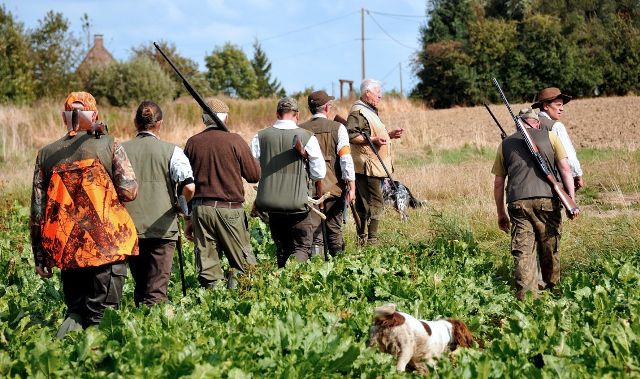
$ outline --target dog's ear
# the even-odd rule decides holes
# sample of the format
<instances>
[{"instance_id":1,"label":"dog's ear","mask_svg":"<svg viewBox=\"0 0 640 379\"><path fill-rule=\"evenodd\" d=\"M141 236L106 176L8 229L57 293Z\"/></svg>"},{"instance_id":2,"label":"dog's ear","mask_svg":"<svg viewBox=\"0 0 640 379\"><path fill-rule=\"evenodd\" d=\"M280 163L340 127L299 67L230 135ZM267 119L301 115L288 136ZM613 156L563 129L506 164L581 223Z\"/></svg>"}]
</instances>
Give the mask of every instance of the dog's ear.
<instances>
[{"instance_id":1,"label":"dog's ear","mask_svg":"<svg viewBox=\"0 0 640 379\"><path fill-rule=\"evenodd\" d=\"M458 320L452 319L446 320L452 324L452 332L453 338L452 343L451 350L455 350L458 346L465 347L470 347L473 342L473 337L470 331L464 322Z\"/></svg>"},{"instance_id":2,"label":"dog's ear","mask_svg":"<svg viewBox=\"0 0 640 379\"><path fill-rule=\"evenodd\" d=\"M375 307L374 313L376 317L376 318L383 317L387 317L391 315L396 312L396 305L392 303L388 303L376 308Z\"/></svg>"}]
</instances>

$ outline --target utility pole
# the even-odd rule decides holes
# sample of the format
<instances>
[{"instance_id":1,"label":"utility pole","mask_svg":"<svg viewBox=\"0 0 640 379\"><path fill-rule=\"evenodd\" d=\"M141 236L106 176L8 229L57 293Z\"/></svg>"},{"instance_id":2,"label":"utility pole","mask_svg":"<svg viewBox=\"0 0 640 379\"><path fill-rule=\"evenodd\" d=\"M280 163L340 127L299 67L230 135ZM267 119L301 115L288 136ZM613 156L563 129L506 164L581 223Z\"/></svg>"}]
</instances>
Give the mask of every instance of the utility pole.
<instances>
[{"instance_id":1,"label":"utility pole","mask_svg":"<svg viewBox=\"0 0 640 379\"><path fill-rule=\"evenodd\" d=\"M365 78L365 32L364 15L365 9L361 7L361 58L362 80L366 79Z\"/></svg>"},{"instance_id":2,"label":"utility pole","mask_svg":"<svg viewBox=\"0 0 640 379\"><path fill-rule=\"evenodd\" d=\"M331 83L331 88L332 88L331 92L331 96L334 96L335 98L335 83L333 80Z\"/></svg>"},{"instance_id":3,"label":"utility pole","mask_svg":"<svg viewBox=\"0 0 640 379\"><path fill-rule=\"evenodd\" d=\"M400 91L401 97L404 97L403 89L402 72L402 64L403 63L399 62L399 66L400 82Z\"/></svg>"}]
</instances>

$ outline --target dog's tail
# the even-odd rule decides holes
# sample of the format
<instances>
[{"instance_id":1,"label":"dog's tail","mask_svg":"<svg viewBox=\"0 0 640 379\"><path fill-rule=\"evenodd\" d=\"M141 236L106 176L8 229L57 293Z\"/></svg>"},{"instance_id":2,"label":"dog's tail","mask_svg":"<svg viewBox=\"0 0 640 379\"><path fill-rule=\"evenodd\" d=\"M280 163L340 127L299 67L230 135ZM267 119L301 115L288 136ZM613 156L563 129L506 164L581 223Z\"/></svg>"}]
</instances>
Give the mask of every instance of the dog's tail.
<instances>
[{"instance_id":1,"label":"dog's tail","mask_svg":"<svg viewBox=\"0 0 640 379\"><path fill-rule=\"evenodd\" d=\"M474 339L470 331L464 322L459 320L451 319L446 320L452 324L452 336L453 338L452 343L451 350L455 350L458 346L465 347L470 347L472 344Z\"/></svg>"}]
</instances>

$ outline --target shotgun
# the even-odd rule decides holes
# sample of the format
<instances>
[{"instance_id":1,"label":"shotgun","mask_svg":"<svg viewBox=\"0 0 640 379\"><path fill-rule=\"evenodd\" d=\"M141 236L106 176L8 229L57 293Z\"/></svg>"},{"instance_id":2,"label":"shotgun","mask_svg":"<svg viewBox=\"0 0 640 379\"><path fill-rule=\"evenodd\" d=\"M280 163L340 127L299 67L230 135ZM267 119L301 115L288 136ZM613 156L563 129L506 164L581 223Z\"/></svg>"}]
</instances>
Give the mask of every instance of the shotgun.
<instances>
[{"instance_id":1,"label":"shotgun","mask_svg":"<svg viewBox=\"0 0 640 379\"><path fill-rule=\"evenodd\" d=\"M483 103L484 106L491 116L500 130L501 134L501 139L504 140L507 136L507 134L506 133L497 119L486 103Z\"/></svg>"},{"instance_id":2,"label":"shotgun","mask_svg":"<svg viewBox=\"0 0 640 379\"><path fill-rule=\"evenodd\" d=\"M521 119L514 114L510 105L505 95L496 78L492 79L494 85L498 91L502 100L516 124L517 129L522 136L529 150L533 156L538 166L541 170L554 191L566 209L567 215L571 220L577 217L580 211L575 200L568 195L556 180L549 167L539 151L539 150L535 142L526 130Z\"/></svg>"},{"instance_id":3,"label":"shotgun","mask_svg":"<svg viewBox=\"0 0 640 379\"><path fill-rule=\"evenodd\" d=\"M181 79L183 84L192 97L193 97L207 115L208 115L213 119L215 123L218 128L224 131L229 131L225 124L209 106L200 95L191 85L166 54L162 50L159 45L155 42L152 43L158 51L169 64L176 73Z\"/></svg>"}]
</instances>

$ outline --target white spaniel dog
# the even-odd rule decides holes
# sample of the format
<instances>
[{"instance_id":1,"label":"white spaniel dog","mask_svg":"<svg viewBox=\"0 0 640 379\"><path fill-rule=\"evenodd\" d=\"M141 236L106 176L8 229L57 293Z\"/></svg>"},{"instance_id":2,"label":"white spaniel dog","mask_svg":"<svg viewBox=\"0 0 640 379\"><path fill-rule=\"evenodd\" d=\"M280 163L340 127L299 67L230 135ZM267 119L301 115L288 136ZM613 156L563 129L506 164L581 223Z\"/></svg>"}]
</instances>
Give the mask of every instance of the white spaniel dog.
<instances>
[{"instance_id":1,"label":"white spaniel dog","mask_svg":"<svg viewBox=\"0 0 640 379\"><path fill-rule=\"evenodd\" d=\"M404 372L407 366L416 370L420 373L427 373L425 361L431 365L446 351L453 351L459 346L468 347L472 344L473 338L468 328L462 321L450 319L444 319L433 321L419 320L408 314L396 311L396 305L389 303L375 309L375 318L369 334L369 345L378 347L380 351L394 355L398 361L396 367L399 372Z\"/></svg>"}]
</instances>

